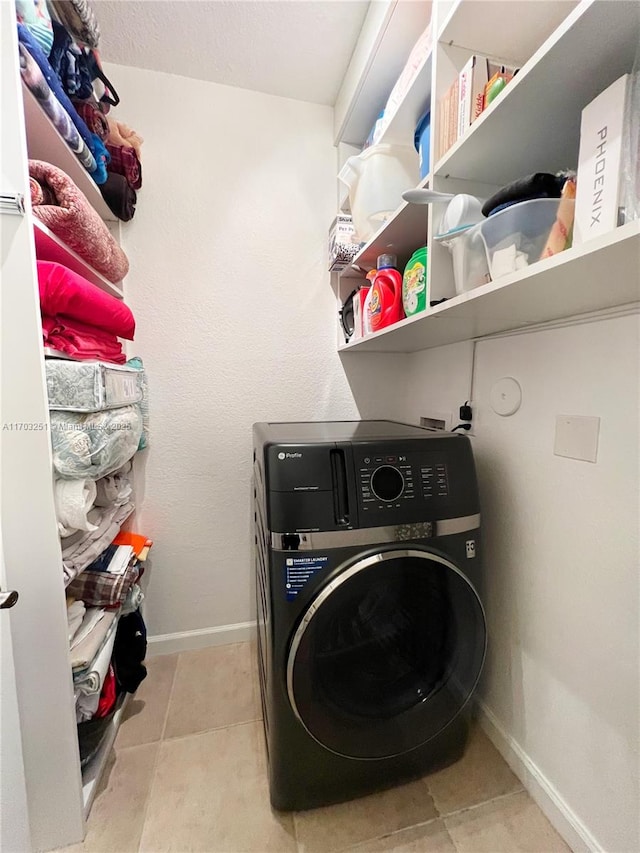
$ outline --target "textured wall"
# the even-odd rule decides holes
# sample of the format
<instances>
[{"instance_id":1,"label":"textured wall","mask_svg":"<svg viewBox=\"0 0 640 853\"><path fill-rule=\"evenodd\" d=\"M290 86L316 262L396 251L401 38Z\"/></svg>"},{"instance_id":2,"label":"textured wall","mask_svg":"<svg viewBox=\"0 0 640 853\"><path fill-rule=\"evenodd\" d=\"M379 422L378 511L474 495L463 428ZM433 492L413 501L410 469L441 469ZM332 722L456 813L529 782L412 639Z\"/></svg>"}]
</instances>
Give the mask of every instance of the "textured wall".
<instances>
[{"instance_id":1,"label":"textured wall","mask_svg":"<svg viewBox=\"0 0 640 853\"><path fill-rule=\"evenodd\" d=\"M326 234L334 214L335 154L331 138L332 109L176 76L112 65L107 70L124 100L117 117L132 124L143 136L143 186L135 219L123 229L123 241L132 263L125 293L139 323L133 350L142 356L150 376L152 442L145 461L145 496L138 526L155 539L146 606L149 634L157 635L243 622L251 618L249 494L252 422L260 420L329 419L383 415L396 410L388 401L400 392L393 367L402 357L350 360L348 380L335 350L334 302L326 266Z\"/></svg>"},{"instance_id":2,"label":"textured wall","mask_svg":"<svg viewBox=\"0 0 640 853\"><path fill-rule=\"evenodd\" d=\"M514 738L604 850L623 851L638 850L638 733L639 729L638 540L639 499L638 488L638 316L634 316L478 342L474 389L475 452L481 489L484 539L485 597L490 635L483 689L485 701L507 734ZM470 360L468 343L417 354L411 366L412 395L444 408L450 403L450 383L457 383L459 395L467 395ZM556 414L592 415L601 417L598 458L595 464L553 455ZM522 407L507 419L494 414L489 404L490 387L503 376L515 376L522 388Z\"/></svg>"}]
</instances>

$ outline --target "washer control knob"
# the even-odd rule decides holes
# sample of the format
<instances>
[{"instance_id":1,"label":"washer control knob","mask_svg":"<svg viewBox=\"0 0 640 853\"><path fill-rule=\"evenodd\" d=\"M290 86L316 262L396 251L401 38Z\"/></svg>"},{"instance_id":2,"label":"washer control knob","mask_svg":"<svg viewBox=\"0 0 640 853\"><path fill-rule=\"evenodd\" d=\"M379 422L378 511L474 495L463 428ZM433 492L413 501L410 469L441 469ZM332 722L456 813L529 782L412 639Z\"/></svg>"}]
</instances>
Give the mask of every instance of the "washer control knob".
<instances>
[{"instance_id":1,"label":"washer control knob","mask_svg":"<svg viewBox=\"0 0 640 853\"><path fill-rule=\"evenodd\" d=\"M375 496L382 501L389 502L396 500L402 493L404 489L404 479L402 474L396 467L389 465L382 465L375 470L371 476L371 489Z\"/></svg>"}]
</instances>

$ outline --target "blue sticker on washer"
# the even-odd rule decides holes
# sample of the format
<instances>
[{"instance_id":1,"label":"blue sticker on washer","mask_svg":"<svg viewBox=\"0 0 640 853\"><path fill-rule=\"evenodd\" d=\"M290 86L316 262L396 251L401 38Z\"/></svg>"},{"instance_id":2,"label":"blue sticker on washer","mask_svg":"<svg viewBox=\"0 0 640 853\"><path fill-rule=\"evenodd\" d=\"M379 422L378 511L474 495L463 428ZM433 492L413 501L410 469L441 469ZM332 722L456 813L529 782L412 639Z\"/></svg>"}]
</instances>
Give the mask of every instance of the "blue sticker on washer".
<instances>
[{"instance_id":1,"label":"blue sticker on washer","mask_svg":"<svg viewBox=\"0 0 640 853\"><path fill-rule=\"evenodd\" d=\"M309 580L319 571L326 568L328 560L328 556L296 556L286 558L286 576L285 580L286 596L286 601L293 601Z\"/></svg>"}]
</instances>

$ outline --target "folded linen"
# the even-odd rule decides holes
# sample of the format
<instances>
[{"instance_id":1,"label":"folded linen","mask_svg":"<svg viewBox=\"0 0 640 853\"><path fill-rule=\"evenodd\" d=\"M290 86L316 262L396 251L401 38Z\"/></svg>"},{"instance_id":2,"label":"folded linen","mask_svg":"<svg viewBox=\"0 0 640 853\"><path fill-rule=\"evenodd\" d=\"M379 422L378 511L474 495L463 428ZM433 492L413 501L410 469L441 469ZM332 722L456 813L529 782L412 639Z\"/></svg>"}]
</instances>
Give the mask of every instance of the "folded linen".
<instances>
[{"instance_id":1,"label":"folded linen","mask_svg":"<svg viewBox=\"0 0 640 853\"><path fill-rule=\"evenodd\" d=\"M140 161L134 148L128 145L113 145L107 142L106 147L110 157L108 169L109 172L123 175L133 189L138 190L142 184L142 169Z\"/></svg>"},{"instance_id":2,"label":"folded linen","mask_svg":"<svg viewBox=\"0 0 640 853\"><path fill-rule=\"evenodd\" d=\"M64 109L52 91L37 64L27 49L19 43L19 51L20 71L22 78L29 89L36 98L56 129L84 167L90 173L96 170L97 166L96 161L89 147L82 138L69 115Z\"/></svg>"},{"instance_id":3,"label":"folded linen","mask_svg":"<svg viewBox=\"0 0 640 853\"><path fill-rule=\"evenodd\" d=\"M64 479L87 478L97 480L115 471L135 455L142 432L142 418L138 406L133 405L91 414L51 411L50 416L54 467L57 475Z\"/></svg>"},{"instance_id":4,"label":"folded linen","mask_svg":"<svg viewBox=\"0 0 640 853\"><path fill-rule=\"evenodd\" d=\"M66 319L64 321L46 316L42 316L43 339L44 345L66 355L82 360L90 360L97 359L123 365L126 359L122 346L115 336L79 322Z\"/></svg>"},{"instance_id":5,"label":"folded linen","mask_svg":"<svg viewBox=\"0 0 640 853\"><path fill-rule=\"evenodd\" d=\"M133 559L123 574L113 574L106 572L99 572L88 569L75 578L68 587L69 594L84 601L86 605L111 608L118 608L125 602L130 590L139 577L138 569Z\"/></svg>"},{"instance_id":6,"label":"folded linen","mask_svg":"<svg viewBox=\"0 0 640 853\"><path fill-rule=\"evenodd\" d=\"M110 281L119 282L129 271L128 258L93 207L67 174L52 164L37 160L29 160L29 173L39 190L30 183L34 215L57 235L67 245Z\"/></svg>"},{"instance_id":7,"label":"folded linen","mask_svg":"<svg viewBox=\"0 0 640 853\"><path fill-rule=\"evenodd\" d=\"M89 522L87 516L95 501L97 490L95 481L88 479L67 480L56 478L54 484L54 497L58 526L58 533L63 538L67 537L79 530L93 532L97 527Z\"/></svg>"},{"instance_id":8,"label":"folded linen","mask_svg":"<svg viewBox=\"0 0 640 853\"><path fill-rule=\"evenodd\" d=\"M71 599L67 599L67 606L68 638L70 644L80 628L84 617L86 608L84 602Z\"/></svg>"},{"instance_id":9,"label":"folded linen","mask_svg":"<svg viewBox=\"0 0 640 853\"><path fill-rule=\"evenodd\" d=\"M99 289L81 276L58 263L38 260L37 265L41 311L44 316L59 318L66 318L93 326L95 329L133 341L135 329L135 320L129 308L121 301Z\"/></svg>"},{"instance_id":10,"label":"folded linen","mask_svg":"<svg viewBox=\"0 0 640 853\"><path fill-rule=\"evenodd\" d=\"M116 633L113 627L98 655L91 664L91 668L82 679L73 678L76 696L76 721L80 722L92 718L97 710L101 692L111 661Z\"/></svg>"},{"instance_id":11,"label":"folded linen","mask_svg":"<svg viewBox=\"0 0 640 853\"><path fill-rule=\"evenodd\" d=\"M131 472L132 464L129 462L113 473L100 479L96 482L97 494L94 504L98 507L119 506L123 505L129 501L133 491L131 483L127 475Z\"/></svg>"},{"instance_id":12,"label":"folded linen","mask_svg":"<svg viewBox=\"0 0 640 853\"><path fill-rule=\"evenodd\" d=\"M143 424L143 430L138 449L141 450L149 446L150 423L149 404L149 393L147 375L141 358L135 355L126 362L127 366L141 371L141 380L142 398L139 404L141 409Z\"/></svg>"},{"instance_id":13,"label":"folded linen","mask_svg":"<svg viewBox=\"0 0 640 853\"><path fill-rule=\"evenodd\" d=\"M129 221L134 217L137 200L137 195L135 191L129 184L126 178L122 175L110 172L105 183L100 186L101 191L104 199L113 214L123 221Z\"/></svg>"},{"instance_id":14,"label":"folded linen","mask_svg":"<svg viewBox=\"0 0 640 853\"><path fill-rule=\"evenodd\" d=\"M97 624L105 616L105 608L100 608L90 607L86 609L81 625L70 643L70 651L72 651L85 640L94 629Z\"/></svg>"},{"instance_id":15,"label":"folded linen","mask_svg":"<svg viewBox=\"0 0 640 853\"><path fill-rule=\"evenodd\" d=\"M103 648L116 629L117 617L116 612L109 612L104 614L87 636L71 651L70 656L74 682L84 680L89 672L93 669L93 664Z\"/></svg>"},{"instance_id":16,"label":"folded linen","mask_svg":"<svg viewBox=\"0 0 640 853\"><path fill-rule=\"evenodd\" d=\"M81 362L62 359L48 359L45 363L48 403L49 409L56 410L82 412L96 412L142 402L142 382L143 372L133 367L121 366L99 362Z\"/></svg>"},{"instance_id":17,"label":"folded linen","mask_svg":"<svg viewBox=\"0 0 640 853\"><path fill-rule=\"evenodd\" d=\"M82 139L94 158L94 164L93 168L86 167L97 184L103 183L106 179L106 168L109 156L101 140L96 135L91 133L78 114L62 86L60 80L49 63L47 58L40 48L37 42L24 25L17 24L19 40L36 63L51 92L67 114Z\"/></svg>"},{"instance_id":18,"label":"folded linen","mask_svg":"<svg viewBox=\"0 0 640 853\"><path fill-rule=\"evenodd\" d=\"M85 534L80 540L76 540L71 544L66 543L62 552L65 581L68 586L80 575L113 540L118 533L125 520L133 512L134 506L131 502L121 507L117 507L110 511L102 512L98 509L92 510L89 514L89 520L97 525L96 530ZM84 600L83 596L77 594L79 588L75 586L76 592L69 593L75 597ZM101 602L85 601L85 603L94 604L98 607Z\"/></svg>"}]
</instances>

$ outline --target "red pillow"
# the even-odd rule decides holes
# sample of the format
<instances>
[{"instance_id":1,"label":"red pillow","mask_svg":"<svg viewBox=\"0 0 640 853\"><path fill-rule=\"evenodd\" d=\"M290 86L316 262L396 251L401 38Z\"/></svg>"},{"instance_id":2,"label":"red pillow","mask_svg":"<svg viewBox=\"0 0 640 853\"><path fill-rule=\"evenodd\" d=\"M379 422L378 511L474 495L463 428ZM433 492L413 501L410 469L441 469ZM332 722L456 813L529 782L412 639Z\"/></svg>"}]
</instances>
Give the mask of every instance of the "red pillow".
<instances>
[{"instance_id":1,"label":"red pillow","mask_svg":"<svg viewBox=\"0 0 640 853\"><path fill-rule=\"evenodd\" d=\"M60 264L46 261L37 261L41 313L50 317L67 317L87 324L122 338L133 340L135 329L135 321L131 310L120 300L104 292L78 274Z\"/></svg>"}]
</instances>

